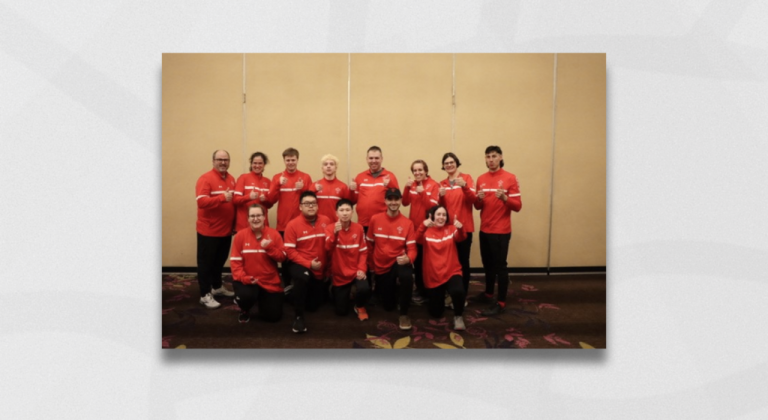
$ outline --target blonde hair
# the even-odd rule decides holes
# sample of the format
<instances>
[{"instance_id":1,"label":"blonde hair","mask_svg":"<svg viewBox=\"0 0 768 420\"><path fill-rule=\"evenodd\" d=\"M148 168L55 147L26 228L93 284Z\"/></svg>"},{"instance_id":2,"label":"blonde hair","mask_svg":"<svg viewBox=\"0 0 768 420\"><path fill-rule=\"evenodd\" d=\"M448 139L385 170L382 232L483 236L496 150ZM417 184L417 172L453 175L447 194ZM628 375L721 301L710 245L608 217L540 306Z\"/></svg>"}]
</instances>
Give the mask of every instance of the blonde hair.
<instances>
[{"instance_id":1,"label":"blonde hair","mask_svg":"<svg viewBox=\"0 0 768 420\"><path fill-rule=\"evenodd\" d=\"M331 154L325 154L321 159L321 166L325 161L329 160L333 161L338 168L338 158L335 156Z\"/></svg>"}]
</instances>

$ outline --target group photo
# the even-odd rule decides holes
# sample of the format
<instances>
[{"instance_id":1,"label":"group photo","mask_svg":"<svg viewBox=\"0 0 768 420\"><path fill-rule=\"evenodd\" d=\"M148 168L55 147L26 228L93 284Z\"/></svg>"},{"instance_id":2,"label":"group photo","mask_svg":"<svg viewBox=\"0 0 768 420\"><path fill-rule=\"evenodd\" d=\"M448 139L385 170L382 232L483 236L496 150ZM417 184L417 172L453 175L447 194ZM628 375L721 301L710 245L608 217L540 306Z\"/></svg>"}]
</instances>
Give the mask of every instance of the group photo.
<instances>
[{"instance_id":1,"label":"group photo","mask_svg":"<svg viewBox=\"0 0 768 420\"><path fill-rule=\"evenodd\" d=\"M163 349L208 348L530 349L541 348L581 349L606 348L606 54L443 54L162 54L162 345Z\"/></svg>"}]
</instances>

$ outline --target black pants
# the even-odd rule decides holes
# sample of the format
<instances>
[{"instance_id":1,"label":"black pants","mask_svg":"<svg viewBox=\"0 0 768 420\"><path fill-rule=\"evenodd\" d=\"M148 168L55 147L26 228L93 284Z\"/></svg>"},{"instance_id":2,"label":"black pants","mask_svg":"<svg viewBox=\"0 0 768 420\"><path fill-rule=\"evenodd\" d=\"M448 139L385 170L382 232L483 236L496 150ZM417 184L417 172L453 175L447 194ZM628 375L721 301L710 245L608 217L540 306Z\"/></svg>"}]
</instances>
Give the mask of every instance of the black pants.
<instances>
[{"instance_id":1,"label":"black pants","mask_svg":"<svg viewBox=\"0 0 768 420\"><path fill-rule=\"evenodd\" d=\"M464 288L465 292L468 292L469 284L471 276L470 271L470 260L471 248L473 236L472 232L467 232L467 238L463 241L456 243L456 247L460 264L462 268L462 275Z\"/></svg>"},{"instance_id":2,"label":"black pants","mask_svg":"<svg viewBox=\"0 0 768 420\"><path fill-rule=\"evenodd\" d=\"M323 302L327 293L327 284L320 279L315 278L310 269L295 263L291 263L289 268L291 280L294 286L293 291L295 314L297 316L304 316L305 309L310 312L315 312Z\"/></svg>"},{"instance_id":3,"label":"black pants","mask_svg":"<svg viewBox=\"0 0 768 420\"><path fill-rule=\"evenodd\" d=\"M416 244L417 248L417 256L414 262L414 281L416 288L417 293L422 297L426 297L425 287L423 280L423 246L419 244Z\"/></svg>"},{"instance_id":4,"label":"black pants","mask_svg":"<svg viewBox=\"0 0 768 420\"><path fill-rule=\"evenodd\" d=\"M454 275L445 283L435 288L427 288L426 290L429 298L428 309L430 316L437 318L442 318L444 311L444 298L446 290L451 297L454 305L454 316L463 316L464 304L466 297L466 291L463 287L463 281L462 277L458 275Z\"/></svg>"},{"instance_id":5,"label":"black pants","mask_svg":"<svg viewBox=\"0 0 768 420\"><path fill-rule=\"evenodd\" d=\"M351 282L343 286L335 286L332 288L333 292L334 306L336 315L342 316L346 316L349 312L351 300L350 298L350 294L353 284L356 288L355 299L355 306L359 308L364 307L371 295L371 290L367 281L355 279Z\"/></svg>"},{"instance_id":6,"label":"black pants","mask_svg":"<svg viewBox=\"0 0 768 420\"><path fill-rule=\"evenodd\" d=\"M222 276L223 268L229 255L231 243L231 236L215 237L205 236L197 232L197 256L198 280L200 295L202 297L211 292L212 289L219 289L222 285Z\"/></svg>"},{"instance_id":7,"label":"black pants","mask_svg":"<svg viewBox=\"0 0 768 420\"><path fill-rule=\"evenodd\" d=\"M498 301L505 302L508 288L509 280L507 269L507 255L511 238L511 234L490 234L481 231L479 235L480 243L481 257L485 273L486 288L485 293L492 295L494 292L494 286L498 282Z\"/></svg>"},{"instance_id":8,"label":"black pants","mask_svg":"<svg viewBox=\"0 0 768 420\"><path fill-rule=\"evenodd\" d=\"M411 264L400 265L395 263L387 272L381 275L376 275L376 295L384 310L388 311L392 311L398 303L400 307L399 311L400 315L407 315L412 296L413 280L413 268Z\"/></svg>"},{"instance_id":9,"label":"black pants","mask_svg":"<svg viewBox=\"0 0 768 420\"><path fill-rule=\"evenodd\" d=\"M233 285L235 296L234 300L242 310L249 312L255 304L258 306L258 317L263 320L269 322L277 322L281 320L283 313L283 306L284 294L281 292L268 292L259 285L245 285L239 282L235 281Z\"/></svg>"}]
</instances>

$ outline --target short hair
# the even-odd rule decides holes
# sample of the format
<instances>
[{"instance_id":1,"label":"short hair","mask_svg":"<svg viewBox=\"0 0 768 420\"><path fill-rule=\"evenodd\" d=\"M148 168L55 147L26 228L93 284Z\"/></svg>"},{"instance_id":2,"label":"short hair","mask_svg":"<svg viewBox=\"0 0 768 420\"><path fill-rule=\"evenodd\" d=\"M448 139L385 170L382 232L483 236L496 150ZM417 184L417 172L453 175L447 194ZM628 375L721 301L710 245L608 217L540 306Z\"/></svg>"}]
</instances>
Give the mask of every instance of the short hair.
<instances>
[{"instance_id":1,"label":"short hair","mask_svg":"<svg viewBox=\"0 0 768 420\"><path fill-rule=\"evenodd\" d=\"M321 159L321 164L328 160L332 160L338 167L338 158L335 156L331 154L325 154Z\"/></svg>"},{"instance_id":2,"label":"short hair","mask_svg":"<svg viewBox=\"0 0 768 420\"><path fill-rule=\"evenodd\" d=\"M446 224L450 224L450 217L449 215L446 207L442 205L436 205L427 210L425 217L425 219L429 218L434 221L435 213L441 208L443 208L446 212Z\"/></svg>"},{"instance_id":3,"label":"short hair","mask_svg":"<svg viewBox=\"0 0 768 420\"><path fill-rule=\"evenodd\" d=\"M253 160L257 157L261 157L264 162L264 165L267 165L269 162L267 155L262 152L257 151L250 156L249 163L253 163Z\"/></svg>"},{"instance_id":4,"label":"short hair","mask_svg":"<svg viewBox=\"0 0 768 420\"><path fill-rule=\"evenodd\" d=\"M486 148L485 153L487 155L494 152L498 153L499 155L503 155L502 151L500 147L495 145L491 145ZM505 160L501 159L500 164L500 168L504 168L504 161Z\"/></svg>"},{"instance_id":5,"label":"short hair","mask_svg":"<svg viewBox=\"0 0 768 420\"><path fill-rule=\"evenodd\" d=\"M342 205L348 205L352 208L354 208L354 204L348 199L340 199L336 204L335 208L336 208L337 211Z\"/></svg>"},{"instance_id":6,"label":"short hair","mask_svg":"<svg viewBox=\"0 0 768 420\"><path fill-rule=\"evenodd\" d=\"M375 145L373 146L372 146L367 150L366 154L370 153L372 151L377 151L381 154L383 155L381 148Z\"/></svg>"},{"instance_id":7,"label":"short hair","mask_svg":"<svg viewBox=\"0 0 768 420\"><path fill-rule=\"evenodd\" d=\"M214 151L212 155L212 160L215 160L215 156L219 151L223 151L223 152L227 153L227 157L230 158L228 151L222 149L218 149Z\"/></svg>"},{"instance_id":8,"label":"short hair","mask_svg":"<svg viewBox=\"0 0 768 420\"><path fill-rule=\"evenodd\" d=\"M282 156L284 158L288 156L295 156L298 160L299 156L299 152L297 149L290 147L283 151Z\"/></svg>"},{"instance_id":9,"label":"short hair","mask_svg":"<svg viewBox=\"0 0 768 420\"><path fill-rule=\"evenodd\" d=\"M461 164L459 158L452 152L448 152L443 155L441 162L441 166L442 165L441 169L445 170L444 167L444 163L446 159L450 157L454 159L457 168L461 166Z\"/></svg>"},{"instance_id":10,"label":"short hair","mask_svg":"<svg viewBox=\"0 0 768 420\"><path fill-rule=\"evenodd\" d=\"M423 167L426 174L427 173L429 172L427 163L424 160L418 159L414 161L413 161L410 167L411 172L413 172L413 166L418 163L422 164Z\"/></svg>"},{"instance_id":11,"label":"short hair","mask_svg":"<svg viewBox=\"0 0 768 420\"><path fill-rule=\"evenodd\" d=\"M315 193L315 192L307 190L301 193L299 201L302 202L305 197L310 196L316 199L317 201L317 197Z\"/></svg>"},{"instance_id":12,"label":"short hair","mask_svg":"<svg viewBox=\"0 0 768 420\"><path fill-rule=\"evenodd\" d=\"M267 211L265 207L262 205L258 203L255 203L251 205L250 204L248 213L250 213L250 209L257 208L261 209L262 210L262 214L266 216L267 215Z\"/></svg>"}]
</instances>

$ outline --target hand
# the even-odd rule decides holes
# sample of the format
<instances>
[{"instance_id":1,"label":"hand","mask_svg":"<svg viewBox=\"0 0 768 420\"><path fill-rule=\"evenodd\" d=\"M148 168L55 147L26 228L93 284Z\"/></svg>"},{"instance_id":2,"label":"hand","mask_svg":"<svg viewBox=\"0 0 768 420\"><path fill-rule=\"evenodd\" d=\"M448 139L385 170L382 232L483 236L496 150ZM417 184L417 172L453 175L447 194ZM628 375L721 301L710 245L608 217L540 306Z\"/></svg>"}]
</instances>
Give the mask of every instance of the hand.
<instances>
[{"instance_id":1,"label":"hand","mask_svg":"<svg viewBox=\"0 0 768 420\"><path fill-rule=\"evenodd\" d=\"M455 184L461 187L465 187L467 185L466 181L462 178L461 177L457 177L454 181L455 181Z\"/></svg>"},{"instance_id":2,"label":"hand","mask_svg":"<svg viewBox=\"0 0 768 420\"><path fill-rule=\"evenodd\" d=\"M264 202L266 201L266 197L262 192L259 196L259 200L260 202Z\"/></svg>"},{"instance_id":3,"label":"hand","mask_svg":"<svg viewBox=\"0 0 768 420\"><path fill-rule=\"evenodd\" d=\"M424 226L428 228L431 227L435 226L434 221L430 218L432 217L428 217L428 218L424 220Z\"/></svg>"},{"instance_id":4,"label":"hand","mask_svg":"<svg viewBox=\"0 0 768 420\"><path fill-rule=\"evenodd\" d=\"M358 270L356 274L356 279L358 280L362 280L366 279L366 274L364 271Z\"/></svg>"},{"instance_id":5,"label":"hand","mask_svg":"<svg viewBox=\"0 0 768 420\"><path fill-rule=\"evenodd\" d=\"M405 186L409 188L413 186L414 180L410 177L412 176L408 176L408 181L407 181Z\"/></svg>"},{"instance_id":6,"label":"hand","mask_svg":"<svg viewBox=\"0 0 768 420\"><path fill-rule=\"evenodd\" d=\"M251 200L255 200L259 197L258 196L256 189L254 188L249 195L249 199Z\"/></svg>"},{"instance_id":7,"label":"hand","mask_svg":"<svg viewBox=\"0 0 768 420\"><path fill-rule=\"evenodd\" d=\"M505 194L505 190L500 188L501 189L497 189L495 193L495 196L503 201L506 201L507 198Z\"/></svg>"},{"instance_id":8,"label":"hand","mask_svg":"<svg viewBox=\"0 0 768 420\"><path fill-rule=\"evenodd\" d=\"M457 215L455 215L454 218L454 226L458 229L462 229L463 225L462 223L458 221Z\"/></svg>"},{"instance_id":9,"label":"hand","mask_svg":"<svg viewBox=\"0 0 768 420\"><path fill-rule=\"evenodd\" d=\"M323 188L322 184L318 182L318 183L315 184L316 192L321 192Z\"/></svg>"},{"instance_id":10,"label":"hand","mask_svg":"<svg viewBox=\"0 0 768 420\"><path fill-rule=\"evenodd\" d=\"M353 181L349 183L349 188L351 191L355 191L357 188L357 183L354 181Z\"/></svg>"},{"instance_id":11,"label":"hand","mask_svg":"<svg viewBox=\"0 0 768 420\"><path fill-rule=\"evenodd\" d=\"M485 191L481 189L481 190L478 191L477 196L478 199L483 200L485 197Z\"/></svg>"},{"instance_id":12,"label":"hand","mask_svg":"<svg viewBox=\"0 0 768 420\"><path fill-rule=\"evenodd\" d=\"M416 190L418 193L422 193L424 190L424 188L422 184L421 183L417 186Z\"/></svg>"},{"instance_id":13,"label":"hand","mask_svg":"<svg viewBox=\"0 0 768 420\"><path fill-rule=\"evenodd\" d=\"M411 262L408 256L404 253L403 255L398 256L396 260L399 265L405 265Z\"/></svg>"},{"instance_id":14,"label":"hand","mask_svg":"<svg viewBox=\"0 0 768 420\"><path fill-rule=\"evenodd\" d=\"M262 249L265 249L273 242L269 239L266 238L261 241L260 245Z\"/></svg>"},{"instance_id":15,"label":"hand","mask_svg":"<svg viewBox=\"0 0 768 420\"><path fill-rule=\"evenodd\" d=\"M232 201L233 197L233 192L229 190L228 189L225 193L225 200L228 202Z\"/></svg>"},{"instance_id":16,"label":"hand","mask_svg":"<svg viewBox=\"0 0 768 420\"><path fill-rule=\"evenodd\" d=\"M279 181L279 183L281 186L286 184L287 180L287 178L283 175L281 175Z\"/></svg>"},{"instance_id":17,"label":"hand","mask_svg":"<svg viewBox=\"0 0 768 420\"><path fill-rule=\"evenodd\" d=\"M390 182L390 178L389 175L386 175L383 180L383 183L386 188Z\"/></svg>"},{"instance_id":18,"label":"hand","mask_svg":"<svg viewBox=\"0 0 768 420\"><path fill-rule=\"evenodd\" d=\"M444 186L441 186L439 189L439 196L441 197L445 196L447 190L446 189Z\"/></svg>"},{"instance_id":19,"label":"hand","mask_svg":"<svg viewBox=\"0 0 768 420\"><path fill-rule=\"evenodd\" d=\"M322 265L321 261L316 258L312 260L311 264L311 268L313 271L317 271L321 269Z\"/></svg>"},{"instance_id":20,"label":"hand","mask_svg":"<svg viewBox=\"0 0 768 420\"><path fill-rule=\"evenodd\" d=\"M334 234L338 233L342 228L342 223L341 221L337 221L334 226Z\"/></svg>"},{"instance_id":21,"label":"hand","mask_svg":"<svg viewBox=\"0 0 768 420\"><path fill-rule=\"evenodd\" d=\"M300 180L295 183L295 187L298 189L303 189L304 185L303 180L300 179Z\"/></svg>"}]
</instances>

